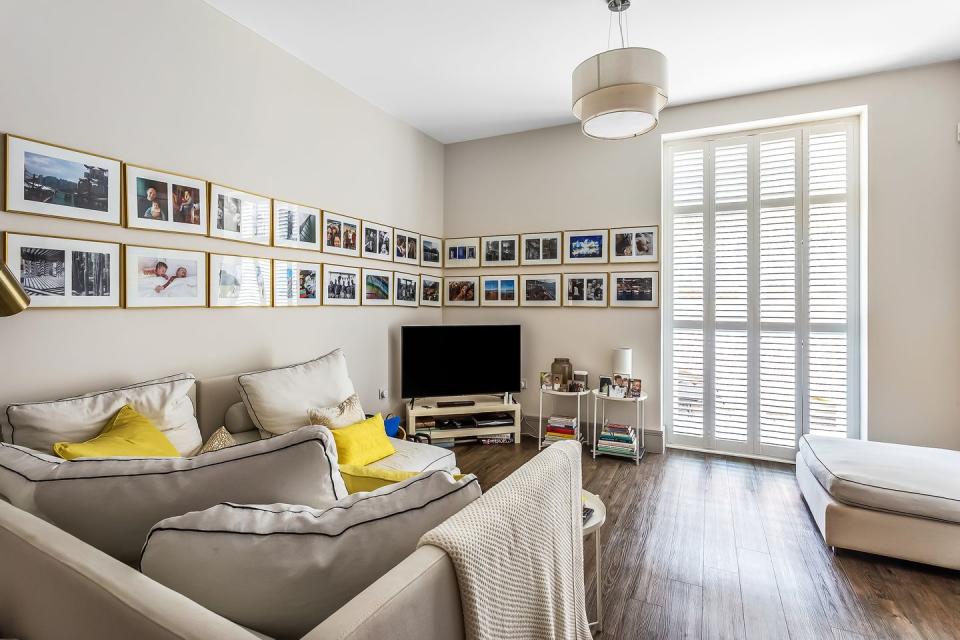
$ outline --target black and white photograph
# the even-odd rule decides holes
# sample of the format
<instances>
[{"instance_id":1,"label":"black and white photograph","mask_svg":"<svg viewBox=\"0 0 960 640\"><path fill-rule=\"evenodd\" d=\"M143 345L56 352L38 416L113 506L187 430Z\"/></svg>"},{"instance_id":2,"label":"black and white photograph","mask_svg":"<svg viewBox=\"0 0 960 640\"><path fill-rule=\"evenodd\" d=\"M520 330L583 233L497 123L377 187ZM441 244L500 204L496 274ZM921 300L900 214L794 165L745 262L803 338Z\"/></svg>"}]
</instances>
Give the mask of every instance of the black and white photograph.
<instances>
[{"instance_id":1,"label":"black and white photograph","mask_svg":"<svg viewBox=\"0 0 960 640\"><path fill-rule=\"evenodd\" d=\"M359 219L328 211L323 211L324 230L323 241L323 252L354 257L360 257L360 227L361 223Z\"/></svg>"},{"instance_id":2,"label":"black and white photograph","mask_svg":"<svg viewBox=\"0 0 960 640\"><path fill-rule=\"evenodd\" d=\"M211 184L210 189L211 211L210 236L213 237L261 245L270 245L271 235L271 198L216 184Z\"/></svg>"},{"instance_id":3,"label":"black and white photograph","mask_svg":"<svg viewBox=\"0 0 960 640\"><path fill-rule=\"evenodd\" d=\"M421 235L421 265L425 266L438 268L443 266L443 241L439 238Z\"/></svg>"},{"instance_id":4,"label":"black and white photograph","mask_svg":"<svg viewBox=\"0 0 960 640\"><path fill-rule=\"evenodd\" d=\"M611 230L612 254L609 258L611 263L640 262L659 262L659 225L650 226L615 228Z\"/></svg>"},{"instance_id":5,"label":"black and white photograph","mask_svg":"<svg viewBox=\"0 0 960 640\"><path fill-rule=\"evenodd\" d=\"M518 235L505 235L503 236L491 236L481 238L481 266L517 266L519 262L517 251L519 240Z\"/></svg>"},{"instance_id":6,"label":"black and white photograph","mask_svg":"<svg viewBox=\"0 0 960 640\"><path fill-rule=\"evenodd\" d=\"M480 239L477 237L470 237L466 238L444 239L445 259L445 267L452 268L460 267L469 268L474 268L480 266L479 254L480 248Z\"/></svg>"},{"instance_id":7,"label":"black and white photograph","mask_svg":"<svg viewBox=\"0 0 960 640\"><path fill-rule=\"evenodd\" d=\"M393 304L393 272L385 270L362 268L362 277L363 287L361 303L366 306L388 306Z\"/></svg>"},{"instance_id":8,"label":"black and white photograph","mask_svg":"<svg viewBox=\"0 0 960 640\"><path fill-rule=\"evenodd\" d=\"M470 277L448 277L444 278L445 290L445 298L444 302L445 306L479 306L479 297L477 293L479 282L479 278L475 276Z\"/></svg>"},{"instance_id":9,"label":"black and white photograph","mask_svg":"<svg viewBox=\"0 0 960 640\"><path fill-rule=\"evenodd\" d=\"M643 272L616 272L610 274L610 307L659 308L659 271L645 271Z\"/></svg>"},{"instance_id":10,"label":"black and white photograph","mask_svg":"<svg viewBox=\"0 0 960 640\"><path fill-rule=\"evenodd\" d=\"M420 278L420 305L430 307L442 307L442 298L443 278L439 277L422 274Z\"/></svg>"},{"instance_id":11,"label":"black and white photograph","mask_svg":"<svg viewBox=\"0 0 960 640\"><path fill-rule=\"evenodd\" d=\"M6 265L19 279L21 285L31 299L31 307L67 308L92 307L120 307L121 257L120 244L75 239L30 235L7 232L4 237Z\"/></svg>"},{"instance_id":12,"label":"black and white photograph","mask_svg":"<svg viewBox=\"0 0 960 640\"><path fill-rule=\"evenodd\" d=\"M520 276L519 288L520 292L520 306L545 306L556 307L561 305L561 274L530 274Z\"/></svg>"},{"instance_id":13,"label":"black and white photograph","mask_svg":"<svg viewBox=\"0 0 960 640\"><path fill-rule=\"evenodd\" d=\"M207 195L207 183L199 179L128 164L124 168L126 179L126 226L132 228L202 235L206 235L208 220L206 199Z\"/></svg>"},{"instance_id":14,"label":"black and white photograph","mask_svg":"<svg viewBox=\"0 0 960 640\"><path fill-rule=\"evenodd\" d=\"M555 265L561 263L560 247L562 238L562 232L548 232L544 233L529 233L520 235L520 264L525 265Z\"/></svg>"},{"instance_id":15,"label":"black and white photograph","mask_svg":"<svg viewBox=\"0 0 960 640\"><path fill-rule=\"evenodd\" d=\"M564 273L563 302L564 306L591 307L606 307L608 302L607 289L607 273L602 273Z\"/></svg>"},{"instance_id":16,"label":"black and white photograph","mask_svg":"<svg viewBox=\"0 0 960 640\"><path fill-rule=\"evenodd\" d=\"M480 282L482 293L480 300L480 306L518 306L518 301L517 290L518 276L512 275L485 275L480 277Z\"/></svg>"},{"instance_id":17,"label":"black and white photograph","mask_svg":"<svg viewBox=\"0 0 960 640\"><path fill-rule=\"evenodd\" d=\"M274 246L320 251L321 247L320 238L320 223L321 213L318 208L283 201L273 200L273 218L274 222L273 241Z\"/></svg>"},{"instance_id":18,"label":"black and white photograph","mask_svg":"<svg viewBox=\"0 0 960 640\"><path fill-rule=\"evenodd\" d=\"M67 218L120 225L121 220L121 161L41 142L7 135L6 211Z\"/></svg>"},{"instance_id":19,"label":"black and white photograph","mask_svg":"<svg viewBox=\"0 0 960 640\"><path fill-rule=\"evenodd\" d=\"M355 306L361 303L360 283L361 275L360 268L329 264L323 264L323 304L334 306Z\"/></svg>"},{"instance_id":20,"label":"black and white photograph","mask_svg":"<svg viewBox=\"0 0 960 640\"><path fill-rule=\"evenodd\" d=\"M415 307L419 306L418 295L419 275L400 272L394 272L394 304L398 306L404 306Z\"/></svg>"},{"instance_id":21,"label":"black and white photograph","mask_svg":"<svg viewBox=\"0 0 960 640\"><path fill-rule=\"evenodd\" d=\"M362 234L363 238L362 251L362 257L365 258L387 261L393 261L392 251L393 233L393 228L389 226L364 220L362 222Z\"/></svg>"},{"instance_id":22,"label":"black and white photograph","mask_svg":"<svg viewBox=\"0 0 960 640\"><path fill-rule=\"evenodd\" d=\"M320 305L321 297L320 291L321 271L321 264L281 260L273 260L274 288L273 303L274 307L314 307Z\"/></svg>"},{"instance_id":23,"label":"black and white photograph","mask_svg":"<svg viewBox=\"0 0 960 640\"><path fill-rule=\"evenodd\" d=\"M221 254L210 254L209 269L210 290L209 299L211 307L269 307L272 302L272 270L271 259Z\"/></svg>"},{"instance_id":24,"label":"black and white photograph","mask_svg":"<svg viewBox=\"0 0 960 640\"><path fill-rule=\"evenodd\" d=\"M419 266L420 262L420 235L416 233L407 231L400 229L394 229L394 260L395 262Z\"/></svg>"},{"instance_id":25,"label":"black and white photograph","mask_svg":"<svg viewBox=\"0 0 960 640\"><path fill-rule=\"evenodd\" d=\"M207 301L207 265L205 252L186 251L155 247L124 245L125 280L125 308L204 307Z\"/></svg>"},{"instance_id":26,"label":"black and white photograph","mask_svg":"<svg viewBox=\"0 0 960 640\"><path fill-rule=\"evenodd\" d=\"M608 229L595 229L582 231L564 231L564 247L563 262L570 264L585 264L608 263Z\"/></svg>"}]
</instances>

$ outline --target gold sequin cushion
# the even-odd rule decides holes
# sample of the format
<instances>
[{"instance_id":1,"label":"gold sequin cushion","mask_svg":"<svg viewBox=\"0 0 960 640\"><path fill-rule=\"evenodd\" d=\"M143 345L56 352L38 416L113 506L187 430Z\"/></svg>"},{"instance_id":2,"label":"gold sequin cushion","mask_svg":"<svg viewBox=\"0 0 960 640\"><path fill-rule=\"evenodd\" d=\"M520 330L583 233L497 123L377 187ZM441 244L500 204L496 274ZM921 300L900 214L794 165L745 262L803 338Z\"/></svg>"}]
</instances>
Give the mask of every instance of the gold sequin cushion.
<instances>
[{"instance_id":1,"label":"gold sequin cushion","mask_svg":"<svg viewBox=\"0 0 960 640\"><path fill-rule=\"evenodd\" d=\"M224 427L219 427L202 446L197 455L199 455L231 447L237 444L231 433Z\"/></svg>"},{"instance_id":2,"label":"gold sequin cushion","mask_svg":"<svg viewBox=\"0 0 960 640\"><path fill-rule=\"evenodd\" d=\"M308 417L310 424L324 426L330 429L335 429L349 426L364 420L366 416L363 411L357 394L355 392L336 406L312 409L308 411Z\"/></svg>"}]
</instances>

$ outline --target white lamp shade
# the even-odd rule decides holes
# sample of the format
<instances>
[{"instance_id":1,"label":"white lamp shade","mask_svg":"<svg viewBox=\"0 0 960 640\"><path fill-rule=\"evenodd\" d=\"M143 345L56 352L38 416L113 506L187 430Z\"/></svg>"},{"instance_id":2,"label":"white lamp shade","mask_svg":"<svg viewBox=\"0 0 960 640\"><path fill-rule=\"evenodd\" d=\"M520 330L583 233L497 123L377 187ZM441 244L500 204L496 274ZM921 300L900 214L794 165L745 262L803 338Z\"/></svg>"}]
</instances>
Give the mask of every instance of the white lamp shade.
<instances>
[{"instance_id":1,"label":"white lamp shade","mask_svg":"<svg viewBox=\"0 0 960 640\"><path fill-rule=\"evenodd\" d=\"M612 368L612 373L625 375L628 377L633 377L632 368L632 348L618 348L613 351Z\"/></svg>"}]
</instances>

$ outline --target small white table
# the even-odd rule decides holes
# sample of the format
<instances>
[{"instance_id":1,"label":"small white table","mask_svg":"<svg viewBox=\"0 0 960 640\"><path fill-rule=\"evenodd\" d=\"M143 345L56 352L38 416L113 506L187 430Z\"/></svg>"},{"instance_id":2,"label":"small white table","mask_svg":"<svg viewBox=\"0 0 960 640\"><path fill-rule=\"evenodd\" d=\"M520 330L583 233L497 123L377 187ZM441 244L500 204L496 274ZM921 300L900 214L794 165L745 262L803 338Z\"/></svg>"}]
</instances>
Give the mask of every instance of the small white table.
<instances>
[{"instance_id":1,"label":"small white table","mask_svg":"<svg viewBox=\"0 0 960 640\"><path fill-rule=\"evenodd\" d=\"M592 446L594 459L599 455L608 455L618 457L626 457L634 460L637 466L645 453L645 436L644 432L645 420L645 402L648 397L647 393L642 391L638 397L617 398L600 394L598 389L591 390L594 396L594 420ZM599 432L607 425L606 414L606 402L634 403L636 410L636 421L634 425L635 430L639 432L640 446L635 449L634 455L624 454L602 451L598 451ZM601 407L600 420L597 420L598 413L597 404L599 399Z\"/></svg>"},{"instance_id":2,"label":"small white table","mask_svg":"<svg viewBox=\"0 0 960 640\"><path fill-rule=\"evenodd\" d=\"M544 395L553 396L576 398L577 408L576 416L577 420L577 425L575 429L575 439L580 442L581 424L581 399L590 394L593 390L586 390L578 392L567 392L541 388L539 398L538 442L538 450L542 449L544 445L543 438L543 405ZM585 412L589 418L589 403L587 403Z\"/></svg>"},{"instance_id":3,"label":"small white table","mask_svg":"<svg viewBox=\"0 0 960 640\"><path fill-rule=\"evenodd\" d=\"M583 534L584 538L592 533L594 537L596 560L596 586L597 620L589 623L591 629L595 627L598 632L602 631L603 608L602 603L602 583L600 529L604 524L606 517L605 505L598 495L582 490L582 497L583 505L592 508L593 512L590 517L583 525Z\"/></svg>"}]
</instances>

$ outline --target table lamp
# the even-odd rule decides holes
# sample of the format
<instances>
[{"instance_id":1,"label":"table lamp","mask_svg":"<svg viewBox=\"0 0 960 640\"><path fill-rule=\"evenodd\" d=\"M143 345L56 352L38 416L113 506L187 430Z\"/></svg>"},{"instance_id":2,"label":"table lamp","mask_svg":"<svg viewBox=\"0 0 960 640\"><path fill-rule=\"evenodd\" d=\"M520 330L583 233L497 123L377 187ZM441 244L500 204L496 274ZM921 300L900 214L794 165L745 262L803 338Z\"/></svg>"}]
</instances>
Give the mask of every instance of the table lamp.
<instances>
[{"instance_id":1,"label":"table lamp","mask_svg":"<svg viewBox=\"0 0 960 640\"><path fill-rule=\"evenodd\" d=\"M613 351L612 366L613 375L620 374L628 378L632 378L632 348L617 348Z\"/></svg>"}]
</instances>

